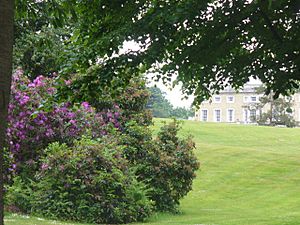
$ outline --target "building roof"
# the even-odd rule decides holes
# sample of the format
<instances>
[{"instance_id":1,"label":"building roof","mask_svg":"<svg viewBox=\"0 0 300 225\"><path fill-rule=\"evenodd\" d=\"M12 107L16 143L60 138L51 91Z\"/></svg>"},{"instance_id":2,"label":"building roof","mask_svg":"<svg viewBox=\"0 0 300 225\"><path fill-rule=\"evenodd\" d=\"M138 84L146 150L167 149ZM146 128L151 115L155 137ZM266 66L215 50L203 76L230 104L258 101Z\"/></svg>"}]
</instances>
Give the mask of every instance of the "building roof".
<instances>
[{"instance_id":1,"label":"building roof","mask_svg":"<svg viewBox=\"0 0 300 225\"><path fill-rule=\"evenodd\" d=\"M231 87L228 87L221 91L220 90L220 94L235 93L254 93L256 92L256 88L260 87L262 85L260 84L245 84L242 89L237 90Z\"/></svg>"}]
</instances>

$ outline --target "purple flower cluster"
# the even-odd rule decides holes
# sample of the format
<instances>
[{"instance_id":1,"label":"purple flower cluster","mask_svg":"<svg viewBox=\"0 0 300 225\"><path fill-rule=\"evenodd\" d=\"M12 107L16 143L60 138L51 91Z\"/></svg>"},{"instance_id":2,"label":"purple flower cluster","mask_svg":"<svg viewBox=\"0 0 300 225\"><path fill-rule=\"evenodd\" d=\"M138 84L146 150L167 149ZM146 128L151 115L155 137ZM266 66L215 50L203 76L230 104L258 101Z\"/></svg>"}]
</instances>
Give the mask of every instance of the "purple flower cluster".
<instances>
[{"instance_id":1,"label":"purple flower cluster","mask_svg":"<svg viewBox=\"0 0 300 225\"><path fill-rule=\"evenodd\" d=\"M97 112L90 106L88 102L82 102L81 104L73 105L68 102L58 104L53 99L53 95L57 92L55 79L38 76L32 83L19 69L13 76L11 99L9 106L9 110L7 134L7 140L9 144L9 157L12 162L9 171L15 172L19 172L23 165L33 165L38 161L46 146L50 143L56 141L67 143L67 144L80 137L87 132L94 137L100 137L106 133L106 127L110 124L116 128L120 128L120 121L121 117L120 110L116 105L113 110L108 110L104 112Z\"/></svg>"}]
</instances>

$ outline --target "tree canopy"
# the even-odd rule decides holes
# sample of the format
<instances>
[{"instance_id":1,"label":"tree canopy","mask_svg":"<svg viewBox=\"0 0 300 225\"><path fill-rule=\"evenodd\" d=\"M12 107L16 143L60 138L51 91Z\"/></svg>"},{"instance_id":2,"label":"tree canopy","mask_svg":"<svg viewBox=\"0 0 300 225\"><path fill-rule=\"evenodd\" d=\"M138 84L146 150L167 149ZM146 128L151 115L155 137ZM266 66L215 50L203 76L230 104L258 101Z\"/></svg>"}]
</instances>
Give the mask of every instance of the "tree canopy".
<instances>
[{"instance_id":1,"label":"tree canopy","mask_svg":"<svg viewBox=\"0 0 300 225\"><path fill-rule=\"evenodd\" d=\"M282 0L275 1L267 0L240 1L234 0L201 1L191 0L182 1L174 0L165 1L159 0L151 1L147 0L135 1L131 0L109 1L53 1L31 4L41 15L51 14L40 23L64 26L70 30L70 36L66 41L67 49L64 53L64 72L74 71L83 72L92 65L96 63L102 65L94 77L87 76L80 80L81 85L87 85L95 80L109 82L113 76L123 76L124 83L140 71L141 67L146 70L157 72L157 77L167 81L172 76L177 75L177 82L182 82L184 93L188 95L195 94L195 103L199 103L205 98L229 85L238 88L248 81L250 77L259 78L265 85L268 91L273 90L276 96L283 94L298 87L300 58L300 28L300 1ZM140 47L138 51L119 52L124 41L135 41ZM22 24L28 24L23 17ZM123 75L123 70L128 71Z\"/></svg>"},{"instance_id":2,"label":"tree canopy","mask_svg":"<svg viewBox=\"0 0 300 225\"><path fill-rule=\"evenodd\" d=\"M269 1L265 0L247 1L222 0L216 1L200 1L191 0L187 1L154 1L136 23L133 39L145 41L147 48L144 59L154 58L155 63L159 65L159 71L169 77L178 72L178 80L182 81L185 94L195 94L197 102L228 85L238 88L250 79L249 77L259 78L268 88L274 90L277 97L279 93L286 93L289 89L298 88L300 58L299 57L300 44L299 1Z\"/></svg>"}]
</instances>

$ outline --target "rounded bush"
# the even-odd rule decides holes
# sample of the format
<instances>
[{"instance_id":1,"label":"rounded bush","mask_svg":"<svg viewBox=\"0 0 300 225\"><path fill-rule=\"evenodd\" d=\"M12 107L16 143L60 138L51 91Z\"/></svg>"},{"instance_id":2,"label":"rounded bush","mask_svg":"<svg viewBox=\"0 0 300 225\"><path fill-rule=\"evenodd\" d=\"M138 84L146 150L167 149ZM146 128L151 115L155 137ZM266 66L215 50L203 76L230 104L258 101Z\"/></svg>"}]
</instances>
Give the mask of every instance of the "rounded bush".
<instances>
[{"instance_id":1,"label":"rounded bush","mask_svg":"<svg viewBox=\"0 0 300 225\"><path fill-rule=\"evenodd\" d=\"M54 143L50 144L46 151L46 155L42 160L42 164L40 170L36 175L36 180L32 186L32 191L31 196L26 196L30 199L25 201L27 209L29 201L31 204L31 211L36 214L52 218L85 222L92 223L127 223L142 220L150 215L152 210L152 203L147 197L147 191L144 184L136 180L135 176L128 166L128 161L121 156L122 146L107 138L101 138L101 140L96 141L86 138L74 142L73 146L69 147L65 144Z\"/></svg>"},{"instance_id":2,"label":"rounded bush","mask_svg":"<svg viewBox=\"0 0 300 225\"><path fill-rule=\"evenodd\" d=\"M122 142L126 147L123 152L123 155L129 160L131 164L137 168L136 173L140 181L142 181L152 188L149 193L149 198L155 202L156 210L163 211L176 211L179 204L179 200L187 194L192 188L192 182L196 175L196 171L199 167L199 163L193 152L195 145L191 138L182 139L178 137L178 132L180 128L179 123L180 122L174 121L161 127L161 128L157 136L153 141L150 130L133 122L129 123L125 127L125 133L122 137Z\"/></svg>"},{"instance_id":3,"label":"rounded bush","mask_svg":"<svg viewBox=\"0 0 300 225\"><path fill-rule=\"evenodd\" d=\"M188 192L192 190L192 182L196 176L196 172L199 168L199 162L194 154L195 144L191 138L191 137L184 139L178 137L178 132L180 128L179 122L174 120L174 121L161 127L156 139L155 142L157 146L151 154L148 165L151 169L144 172L147 176L151 177L149 184L155 188L150 194L152 200L156 202L157 209L161 211L176 211L179 204L179 200L185 196Z\"/></svg>"}]
</instances>

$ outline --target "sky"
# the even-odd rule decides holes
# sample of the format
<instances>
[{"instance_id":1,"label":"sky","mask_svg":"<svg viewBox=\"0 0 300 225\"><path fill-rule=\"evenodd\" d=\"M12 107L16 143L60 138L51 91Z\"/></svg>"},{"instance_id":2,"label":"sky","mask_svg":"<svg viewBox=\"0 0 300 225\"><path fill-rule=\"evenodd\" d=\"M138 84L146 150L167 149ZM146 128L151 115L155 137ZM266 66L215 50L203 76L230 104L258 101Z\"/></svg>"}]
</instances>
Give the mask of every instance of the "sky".
<instances>
[{"instance_id":1,"label":"sky","mask_svg":"<svg viewBox=\"0 0 300 225\"><path fill-rule=\"evenodd\" d=\"M192 96L188 99L183 99L184 96L181 91L181 86L179 86L179 85L172 89L171 88L170 86L166 86L161 82L163 81L155 82L151 79L152 74L146 75L149 82L149 86L153 86L155 85L159 88L164 92L166 93L166 97L171 103L174 107L184 107L189 108L191 105L193 101L193 97ZM139 45L135 42L131 41L125 41L123 47L119 53L124 53L128 51L136 51L140 49ZM174 75L173 79L177 78Z\"/></svg>"},{"instance_id":2,"label":"sky","mask_svg":"<svg viewBox=\"0 0 300 225\"><path fill-rule=\"evenodd\" d=\"M155 81L151 79L151 75L147 75L148 82L149 82L148 86L154 86L154 85L161 89L162 91L166 93L166 99L168 99L174 107L181 107L190 108L193 101L193 97L191 96L187 99L183 99L184 97L181 90L181 85L178 85L173 88L171 88L171 85L164 85L162 81L155 82ZM173 81L176 77L174 74Z\"/></svg>"}]
</instances>

